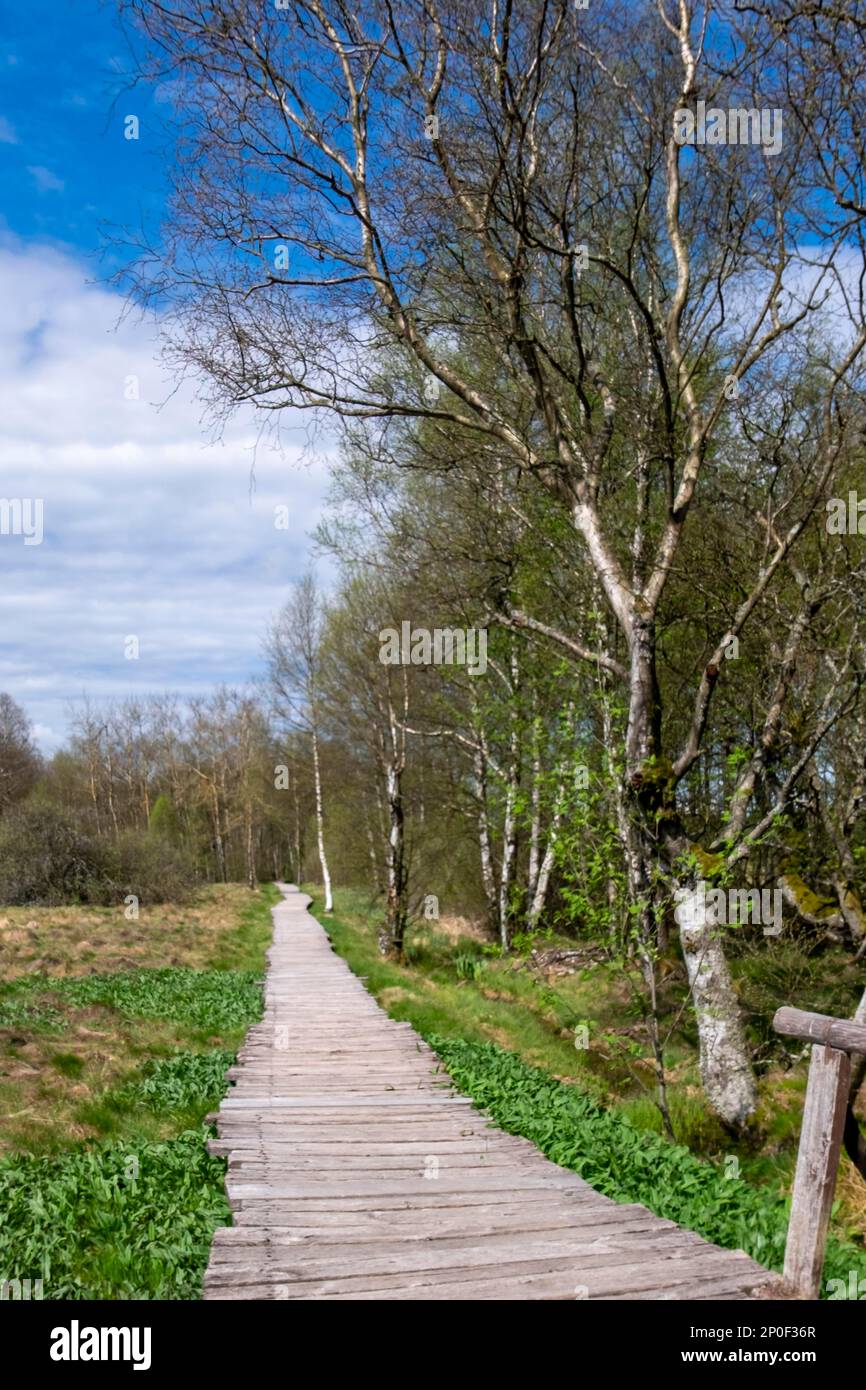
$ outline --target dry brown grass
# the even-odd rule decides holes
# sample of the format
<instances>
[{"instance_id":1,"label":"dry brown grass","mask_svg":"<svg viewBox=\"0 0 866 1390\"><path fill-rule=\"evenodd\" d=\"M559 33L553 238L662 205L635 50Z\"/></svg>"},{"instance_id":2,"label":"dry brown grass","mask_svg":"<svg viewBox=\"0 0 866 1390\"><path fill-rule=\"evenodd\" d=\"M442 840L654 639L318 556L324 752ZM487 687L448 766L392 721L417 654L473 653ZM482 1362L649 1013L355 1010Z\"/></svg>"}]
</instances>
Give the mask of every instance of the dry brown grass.
<instances>
[{"instance_id":1,"label":"dry brown grass","mask_svg":"<svg viewBox=\"0 0 866 1390\"><path fill-rule=\"evenodd\" d=\"M190 1030L163 1019L126 1018L107 1006L76 1006L58 994L39 995L63 1017L62 1030L42 1031L24 1024L0 1028L0 1152L20 1151L41 1152L97 1136L100 1128L81 1119L81 1109L121 1082L145 1061L189 1046ZM35 974L58 978L172 966L196 969L250 964L247 960L235 962L240 924L253 899L245 885L231 884L203 887L192 904L142 906L138 920L127 921L122 908L86 907L0 908L0 979L8 981ZM235 1045L233 1041L214 1036L211 1046Z\"/></svg>"},{"instance_id":2,"label":"dry brown grass","mask_svg":"<svg viewBox=\"0 0 866 1390\"><path fill-rule=\"evenodd\" d=\"M219 936L235 930L239 914L250 902L249 890L242 884L205 886L190 905L161 904L141 907L138 921L126 920L123 907L0 908L0 969L5 980L36 972L65 976L122 971L142 967L181 966L199 969L211 963Z\"/></svg>"},{"instance_id":3,"label":"dry brown grass","mask_svg":"<svg viewBox=\"0 0 866 1390\"><path fill-rule=\"evenodd\" d=\"M848 1158L843 1154L837 1179L835 1196L839 1203L838 1210L835 1215L835 1226L861 1238L866 1230L866 1182Z\"/></svg>"},{"instance_id":4,"label":"dry brown grass","mask_svg":"<svg viewBox=\"0 0 866 1390\"><path fill-rule=\"evenodd\" d=\"M450 915L452 916L443 916L436 920L434 925L436 934L443 936L453 943L458 943L466 938L485 943L493 940L493 934L484 928L483 924L470 918Z\"/></svg>"},{"instance_id":5,"label":"dry brown grass","mask_svg":"<svg viewBox=\"0 0 866 1390\"><path fill-rule=\"evenodd\" d=\"M66 1017L62 1036L31 1033L17 1029L0 1029L0 1152L43 1151L98 1136L99 1127L81 1121L80 1107L120 1082L148 1056L168 1055L180 1041L176 1027L151 1020L122 1020L100 1007L77 1009L59 1003L59 1011ZM68 1075L62 1068L74 1057L81 1069L76 1075Z\"/></svg>"}]
</instances>

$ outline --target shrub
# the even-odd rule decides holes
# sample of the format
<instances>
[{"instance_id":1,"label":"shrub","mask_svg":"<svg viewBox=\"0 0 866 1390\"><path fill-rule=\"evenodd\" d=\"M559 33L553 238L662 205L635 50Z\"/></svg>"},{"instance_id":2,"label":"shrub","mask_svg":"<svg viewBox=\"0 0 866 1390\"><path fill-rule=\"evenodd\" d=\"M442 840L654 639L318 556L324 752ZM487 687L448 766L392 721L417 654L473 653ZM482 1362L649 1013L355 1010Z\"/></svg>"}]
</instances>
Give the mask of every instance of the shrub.
<instances>
[{"instance_id":1,"label":"shrub","mask_svg":"<svg viewBox=\"0 0 866 1390\"><path fill-rule=\"evenodd\" d=\"M9 905L38 905L55 906L70 903L109 905L122 902L131 893L146 902L187 902L195 886L195 873L188 856L159 833L125 832L115 841L93 835L60 808L44 802L31 802L8 811L0 820L0 902Z\"/></svg>"},{"instance_id":2,"label":"shrub","mask_svg":"<svg viewBox=\"0 0 866 1390\"><path fill-rule=\"evenodd\" d=\"M9 905L39 904L53 906L69 902L103 901L104 884L108 868L107 847L78 826L73 819L53 805L28 803L11 809L0 820L0 901Z\"/></svg>"},{"instance_id":3,"label":"shrub","mask_svg":"<svg viewBox=\"0 0 866 1390\"><path fill-rule=\"evenodd\" d=\"M149 830L152 834L161 836L173 842L177 841L179 830L176 812L172 800L165 794L160 794L155 801L150 813L149 824Z\"/></svg>"},{"instance_id":4,"label":"shrub","mask_svg":"<svg viewBox=\"0 0 866 1390\"><path fill-rule=\"evenodd\" d=\"M189 856L161 833L130 831L121 835L115 845L111 847L111 878L105 885L112 895L106 901L121 901L131 893L146 903L162 902L185 903L192 897L197 881L195 869Z\"/></svg>"}]
</instances>

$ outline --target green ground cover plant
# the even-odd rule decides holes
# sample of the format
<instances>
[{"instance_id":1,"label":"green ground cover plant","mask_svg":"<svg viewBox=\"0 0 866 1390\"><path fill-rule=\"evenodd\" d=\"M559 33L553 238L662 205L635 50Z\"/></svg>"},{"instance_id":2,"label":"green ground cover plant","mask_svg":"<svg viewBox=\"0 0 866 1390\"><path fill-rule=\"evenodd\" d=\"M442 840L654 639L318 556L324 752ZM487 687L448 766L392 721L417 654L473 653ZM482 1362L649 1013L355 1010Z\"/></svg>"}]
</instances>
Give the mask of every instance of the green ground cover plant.
<instances>
[{"instance_id":1,"label":"green ground cover plant","mask_svg":"<svg viewBox=\"0 0 866 1390\"><path fill-rule=\"evenodd\" d=\"M41 1280L45 1299L198 1299L213 1231L231 1218L224 1192L225 1161L208 1155L205 1144L213 1131L206 1118L226 1091L225 1074L248 1027L261 1015L264 950L270 939L270 907L279 895L271 885L241 897L227 884L222 905L219 889L208 889L209 899L221 909L221 929L213 933L209 951L200 931L190 935L190 957L196 964L54 976L45 970L21 974L0 990L0 1029L5 1028L4 1053L9 1079L2 1085L8 1117L7 1153L0 1161L0 1280ZM33 909L39 922L50 910Z\"/></svg>"}]
</instances>

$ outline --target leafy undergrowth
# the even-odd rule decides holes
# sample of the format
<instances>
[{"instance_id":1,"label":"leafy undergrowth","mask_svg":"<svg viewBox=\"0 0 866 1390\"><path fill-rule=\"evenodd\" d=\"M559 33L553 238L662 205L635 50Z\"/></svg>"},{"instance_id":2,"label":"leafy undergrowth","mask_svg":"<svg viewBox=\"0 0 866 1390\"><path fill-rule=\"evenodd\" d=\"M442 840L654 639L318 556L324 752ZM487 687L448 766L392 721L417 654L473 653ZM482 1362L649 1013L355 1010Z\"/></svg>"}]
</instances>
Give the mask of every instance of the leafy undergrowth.
<instances>
[{"instance_id":1,"label":"leafy undergrowth","mask_svg":"<svg viewBox=\"0 0 866 1390\"><path fill-rule=\"evenodd\" d=\"M4 975L11 956L12 975L0 985L0 1151L39 1154L64 1151L76 1142L114 1137L153 1141L168 1138L185 1126L174 1116L161 1116L150 1111L120 1113L105 1097L141 1073L142 1066L180 1053L236 1050L252 1018L258 1015L264 952L270 938L270 907L278 895L271 885L253 894L235 885L224 885L224 902L219 888L209 888L196 914L212 910L215 924L209 939L199 914L189 923L143 921L118 925L117 918L96 930L92 908L83 927L68 909L31 908L30 934L40 938L38 959L23 960L21 941L8 946L7 933L0 931L0 958ZM176 924L176 939L157 953L147 937L151 929L164 936L168 923ZM112 968L131 957L141 959L140 969ZM58 964L48 969L48 937ZM110 928L124 937L121 956Z\"/></svg>"},{"instance_id":2,"label":"leafy undergrowth","mask_svg":"<svg viewBox=\"0 0 866 1390\"><path fill-rule=\"evenodd\" d=\"M198 1128L157 1143L116 1141L51 1157L17 1156L0 1162L0 1276L7 1280L42 1279L46 1299L198 1299L213 1231L230 1216L223 1192L224 1161L209 1156L204 1146L205 1131Z\"/></svg>"},{"instance_id":3,"label":"leafy undergrowth","mask_svg":"<svg viewBox=\"0 0 866 1390\"><path fill-rule=\"evenodd\" d=\"M428 1038L459 1089L485 1109L503 1130L529 1138L554 1162L579 1174L599 1192L619 1202L636 1202L721 1246L742 1250L770 1269L781 1271L787 1230L788 1208L783 1197L754 1187L695 1157L688 1149L634 1128L626 1119L605 1110L572 1085L562 1083L493 1044L467 1042L433 1035ZM866 1278L866 1252L850 1243L830 1239L824 1267L824 1281L841 1278L847 1287L851 1270Z\"/></svg>"},{"instance_id":4,"label":"leafy undergrowth","mask_svg":"<svg viewBox=\"0 0 866 1390\"><path fill-rule=\"evenodd\" d=\"M379 911L363 893L337 892L335 913L322 919L334 945L391 1016L408 1021L439 1048L456 1047L466 1063L471 1054L480 1085L485 1043L518 1069L528 1089L514 1118L515 1131L529 1137L556 1161L575 1168L598 1189L621 1200L636 1201L719 1244L745 1249L769 1268L779 1268L787 1224L787 1196L793 1178L805 1086L804 1067L765 1073L761 1081L761 1107L751 1132L739 1140L724 1132L709 1110L700 1089L694 1045L683 1030L667 1049L669 1100L677 1144L662 1137L659 1112L652 1102L652 1077L632 1045L640 1030L629 997L620 991L614 967L595 962L562 979L540 977L478 939L448 935L413 925L405 962L380 957L376 942ZM864 1184L843 1156L831 1229L834 1237L825 1270L827 1279L866 1268L863 1240ZM586 1021L592 1044L588 1050L575 1051L574 1024ZM582 1117L579 1138L567 1116ZM489 1073L504 1081L498 1065ZM508 1087L509 1107L517 1098ZM561 1140L557 1153L547 1146Z\"/></svg>"},{"instance_id":5,"label":"leafy undergrowth","mask_svg":"<svg viewBox=\"0 0 866 1390\"><path fill-rule=\"evenodd\" d=\"M170 1110L175 1112L188 1107L212 1104L221 1098L226 1088L225 1073L236 1057L234 1051L218 1051L180 1054L166 1060L150 1064L141 1079L118 1090L112 1098L118 1108L133 1108L143 1103L158 1111Z\"/></svg>"},{"instance_id":6,"label":"leafy undergrowth","mask_svg":"<svg viewBox=\"0 0 866 1390\"><path fill-rule=\"evenodd\" d=\"M42 1280L46 1299L196 1299L199 1295L213 1230L230 1219L223 1188L225 1161L209 1156L204 1145L211 1132L204 1121L226 1090L225 1074L249 1025L260 1016L264 950L270 939L270 906L280 895L269 885L254 896L229 884L222 902L219 889L207 890L218 921L209 943L200 922L162 955L164 966L144 940L141 944L142 969L99 970L118 959L108 932L103 953L88 951L86 963L74 943L60 942L61 974L26 968L0 988L0 1061L1 1140L14 1151L0 1161L0 1280ZM32 909L42 934L58 909ZM54 922L61 939L65 924Z\"/></svg>"},{"instance_id":7,"label":"leafy undergrowth","mask_svg":"<svg viewBox=\"0 0 866 1390\"><path fill-rule=\"evenodd\" d=\"M163 969L143 969L139 971L64 980L47 986L76 1005L101 1004L113 1009L124 1017L159 1018L216 1033L245 1025L260 1002L261 972L196 970L170 967Z\"/></svg>"}]
</instances>

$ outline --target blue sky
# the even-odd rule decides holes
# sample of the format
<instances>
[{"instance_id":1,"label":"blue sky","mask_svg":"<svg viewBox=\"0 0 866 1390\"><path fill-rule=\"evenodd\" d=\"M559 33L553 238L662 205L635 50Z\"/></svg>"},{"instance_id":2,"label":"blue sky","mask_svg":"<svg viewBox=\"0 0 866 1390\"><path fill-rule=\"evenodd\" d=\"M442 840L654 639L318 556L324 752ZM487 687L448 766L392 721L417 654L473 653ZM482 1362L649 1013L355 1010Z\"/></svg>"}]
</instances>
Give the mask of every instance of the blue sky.
<instances>
[{"instance_id":1,"label":"blue sky","mask_svg":"<svg viewBox=\"0 0 866 1390\"><path fill-rule=\"evenodd\" d=\"M64 741L70 705L86 693L94 699L168 689L190 695L222 682L241 683L261 669L261 639L268 620L308 562L308 533L319 517L326 488L328 439L310 444L305 417L282 421L280 440L262 439L252 417L236 416L218 440L208 431L192 389L173 382L158 359L158 323L136 316L120 319L123 302L105 282L102 228L158 222L164 194L165 93L128 87L128 47L111 7L88 0L36 0L23 6L0 2L0 304L0 497L43 499L43 543L26 545L22 535L0 533L0 685L26 708L45 752ZM125 116L139 116L139 141L124 139ZM127 659L129 636L138 638L139 659Z\"/></svg>"},{"instance_id":2,"label":"blue sky","mask_svg":"<svg viewBox=\"0 0 866 1390\"><path fill-rule=\"evenodd\" d=\"M128 40L118 24L113 5L90 0L31 0L23 6L1 0L0 56L0 172L4 189L3 210L8 226L23 238L50 237L88 256L96 248L101 220L135 224L141 211L158 217L163 193L162 160L164 102L146 87L129 85L130 58ZM140 117L140 140L124 139L124 115L131 113Z\"/></svg>"}]
</instances>

